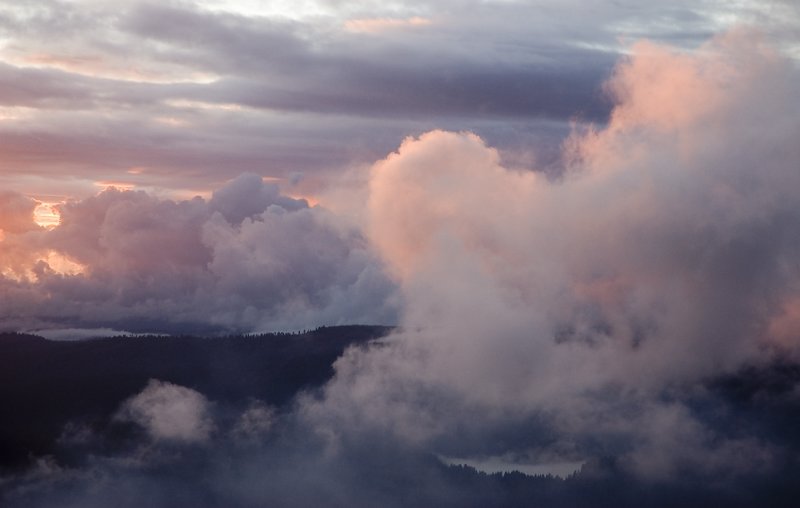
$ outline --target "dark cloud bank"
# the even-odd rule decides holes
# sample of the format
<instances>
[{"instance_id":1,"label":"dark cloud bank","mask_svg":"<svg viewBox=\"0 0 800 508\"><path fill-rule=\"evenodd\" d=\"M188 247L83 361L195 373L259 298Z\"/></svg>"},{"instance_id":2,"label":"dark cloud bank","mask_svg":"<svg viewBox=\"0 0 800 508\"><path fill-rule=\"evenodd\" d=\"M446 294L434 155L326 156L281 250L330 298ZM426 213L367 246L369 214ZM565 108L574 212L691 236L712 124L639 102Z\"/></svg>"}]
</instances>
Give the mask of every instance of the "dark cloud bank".
<instances>
[{"instance_id":1,"label":"dark cloud bank","mask_svg":"<svg viewBox=\"0 0 800 508\"><path fill-rule=\"evenodd\" d=\"M499 153L474 134L434 131L404 141L398 150L373 166L363 202L364 224L351 224L331 212L285 196L253 175L234 180L208 200L175 201L116 190L63 206L63 224L49 232L27 223L32 203L17 195L4 194L4 323L6 327L77 326L211 328L248 331L290 324L398 320L399 327L380 341L346 348L334 363L331 377L275 406L265 399L225 408L225 399L165 377L141 383L111 410L114 420L139 432L124 451L105 452L94 445L72 465L42 458L29 470L2 480L11 506L198 505L462 506L466 505L623 506L791 506L796 498L798 387L800 189L800 100L797 68L745 30L718 37L691 53L640 42L617 67L606 88L617 102L607 126L577 131L564 143L562 172L557 176L503 167ZM532 465L583 462L581 473L567 480L481 475L470 469L444 466L444 458ZM71 276L39 259L51 250L85 267ZM63 439L77 443L99 438L71 428Z\"/></svg>"}]
</instances>

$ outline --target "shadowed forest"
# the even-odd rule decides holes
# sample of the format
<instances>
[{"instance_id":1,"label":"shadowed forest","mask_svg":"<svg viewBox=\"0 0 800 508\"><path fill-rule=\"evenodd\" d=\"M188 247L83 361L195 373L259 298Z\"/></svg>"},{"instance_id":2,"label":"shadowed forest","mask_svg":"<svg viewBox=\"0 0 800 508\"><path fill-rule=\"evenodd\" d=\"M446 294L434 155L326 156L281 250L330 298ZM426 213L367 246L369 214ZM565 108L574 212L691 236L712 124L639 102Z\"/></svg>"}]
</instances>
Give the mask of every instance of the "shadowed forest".
<instances>
[{"instance_id":1,"label":"shadowed forest","mask_svg":"<svg viewBox=\"0 0 800 508\"><path fill-rule=\"evenodd\" d=\"M99 506L116 498L119 488L134 494L120 502L122 507L151 502L153 506L257 506L256 499L273 499L276 506L297 506L320 502L336 506L528 506L750 506L756 502L789 507L800 492L796 482L796 452L800 446L795 427L800 418L800 405L793 387L800 379L800 364L778 364L765 368L747 368L735 375L706 380L703 388L715 394L694 406L695 413L730 436L746 432L782 446L786 456L767 472L742 476L737 483L716 485L707 478L681 474L664 482L644 480L627 472L613 456L590 457L577 472L565 478L549 475L533 476L514 471L487 473L465 465L449 465L431 453L403 446L387 436L370 436L355 443L342 443L335 458L328 457L320 438L302 426L293 413L297 396L311 396L333 376L335 360L349 347L361 347L386 335L392 328L373 326L324 327L306 332L205 338L156 336L107 338L75 341L50 341L33 335L7 334L0 336L0 402L5 413L0 425L0 498L5 506ZM148 435L145 422L124 417L121 409L154 381L207 398L215 426L200 440ZM257 485L256 493L233 487L231 476L241 475Z\"/></svg>"}]
</instances>

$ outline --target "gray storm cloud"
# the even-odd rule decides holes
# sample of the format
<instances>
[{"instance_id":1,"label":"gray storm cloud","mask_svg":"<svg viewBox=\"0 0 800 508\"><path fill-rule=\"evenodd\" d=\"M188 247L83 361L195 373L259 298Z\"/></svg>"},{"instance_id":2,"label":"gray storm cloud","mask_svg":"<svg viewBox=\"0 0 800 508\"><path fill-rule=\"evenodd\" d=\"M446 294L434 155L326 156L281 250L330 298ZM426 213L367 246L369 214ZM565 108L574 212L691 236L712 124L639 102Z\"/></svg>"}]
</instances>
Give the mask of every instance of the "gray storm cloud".
<instances>
[{"instance_id":1,"label":"gray storm cloud","mask_svg":"<svg viewBox=\"0 0 800 508\"><path fill-rule=\"evenodd\" d=\"M359 232L341 224L331 213L282 195L276 186L263 183L259 176L245 174L217 191L208 202L198 198L187 201L160 199L142 192L109 190L90 198L61 205L61 223L52 230L37 229L13 234L21 220L6 214L10 226L3 243L3 256L9 262L0 283L5 302L0 320L4 328L84 328L108 326L117 330L199 332L241 330L290 329L349 322L391 322L395 311L390 298L394 288ZM22 197L2 201L13 207ZM26 219L32 224L30 209Z\"/></svg>"},{"instance_id":2,"label":"gray storm cloud","mask_svg":"<svg viewBox=\"0 0 800 508\"><path fill-rule=\"evenodd\" d=\"M383 429L416 443L462 453L469 444L455 442L466 427L477 433L518 421L547 427L558 439L533 443L524 452L534 457L560 450L565 461L590 452L586 441L594 439L593 450L627 457L629 467L647 476L665 477L680 468L723 473L764 466L775 451L746 436L722 437L698 421L681 401L670 396L717 375L798 351L800 332L797 327L800 233L799 171L800 99L797 68L758 41L757 35L742 30L716 38L692 54L642 42L619 64L606 87L617 102L608 126L575 132L565 144L566 172L558 179L504 168L497 153L474 134L435 131L404 141L398 150L374 166L370 185L369 234L402 290L404 309L400 329L380 347L351 349L336 364L336 375L321 398L305 400L305 414L323 429Z\"/></svg>"}]
</instances>

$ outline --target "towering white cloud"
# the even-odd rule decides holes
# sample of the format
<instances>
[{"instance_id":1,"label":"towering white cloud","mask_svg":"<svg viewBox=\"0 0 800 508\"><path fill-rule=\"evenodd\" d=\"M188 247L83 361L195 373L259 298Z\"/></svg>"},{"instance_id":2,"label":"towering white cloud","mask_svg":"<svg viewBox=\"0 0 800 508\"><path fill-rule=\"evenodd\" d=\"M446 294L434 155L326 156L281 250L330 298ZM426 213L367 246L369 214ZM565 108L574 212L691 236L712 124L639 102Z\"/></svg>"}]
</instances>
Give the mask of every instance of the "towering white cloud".
<instances>
[{"instance_id":1,"label":"towering white cloud","mask_svg":"<svg viewBox=\"0 0 800 508\"><path fill-rule=\"evenodd\" d=\"M800 173L796 164L800 157L800 89L797 68L764 45L752 33L741 31L722 36L690 53L648 43L634 45L631 56L620 63L607 86L617 103L607 127L575 133L565 145L566 172L558 179L503 168L498 153L473 134L436 131L406 140L397 151L373 167L369 205L370 235L402 289L405 310L401 329L383 347L352 350L337 363L337 375L321 401L308 401L306 409L312 420L342 429L378 426L417 442L452 446L452 433L528 421L547 422L562 449L580 455L580 442L589 436L644 474L664 476L680 467L732 472L747 465L732 459L744 451L767 460L771 451L745 438L723 438L694 419L689 409L667 395L748 363L766 362L776 354L796 354L800 341L796 317L800 246ZM543 442L530 453L550 453Z\"/></svg>"}]
</instances>

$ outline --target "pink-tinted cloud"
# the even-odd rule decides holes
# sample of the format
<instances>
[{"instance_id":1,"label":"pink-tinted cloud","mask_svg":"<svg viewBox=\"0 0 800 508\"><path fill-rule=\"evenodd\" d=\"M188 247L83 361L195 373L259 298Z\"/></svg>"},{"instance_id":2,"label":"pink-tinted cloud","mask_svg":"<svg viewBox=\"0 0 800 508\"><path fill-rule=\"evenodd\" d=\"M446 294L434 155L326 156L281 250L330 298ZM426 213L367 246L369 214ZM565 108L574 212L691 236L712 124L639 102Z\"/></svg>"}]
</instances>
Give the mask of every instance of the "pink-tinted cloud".
<instances>
[{"instance_id":1,"label":"pink-tinted cloud","mask_svg":"<svg viewBox=\"0 0 800 508\"><path fill-rule=\"evenodd\" d=\"M36 201L17 193L6 191L0 191L0 230L9 233L19 233L36 229L37 225L34 221L34 211L37 205Z\"/></svg>"},{"instance_id":2,"label":"pink-tinted cloud","mask_svg":"<svg viewBox=\"0 0 800 508\"><path fill-rule=\"evenodd\" d=\"M121 330L174 331L262 330L303 328L316 325L352 322L393 322L392 285L361 235L321 208L309 208L305 201L284 197L274 184L264 183L259 176L245 174L219 190L207 201L200 198L184 201L158 198L141 191L122 191L112 188L90 198L60 205L60 225L48 231L32 223L33 202L15 194L7 203L19 203L20 214L6 216L11 231L1 240L0 261L2 265L0 288L5 305L0 308L0 328L78 327L107 326Z\"/></svg>"},{"instance_id":3,"label":"pink-tinted cloud","mask_svg":"<svg viewBox=\"0 0 800 508\"><path fill-rule=\"evenodd\" d=\"M629 467L649 477L665 477L682 468L729 474L768 463L774 451L749 438L723 438L697 420L681 402L663 402L662 394L752 364L760 364L800 347L793 308L798 296L800 241L799 196L800 79L796 68L747 32L733 32L690 53L650 43L637 44L608 83L617 103L608 126L575 134L564 147L569 170L559 179L504 168L494 150L473 134L436 131L406 140L398 150L373 167L368 206L370 236L403 290L403 327L384 347L351 351L337 363L337 375L321 401L306 401L307 415L328 430L375 426L432 446L463 425L485 428L533 418L547 421L566 444L590 435L609 446L622 435ZM757 458L757 464L734 460L741 452Z\"/></svg>"}]
</instances>

